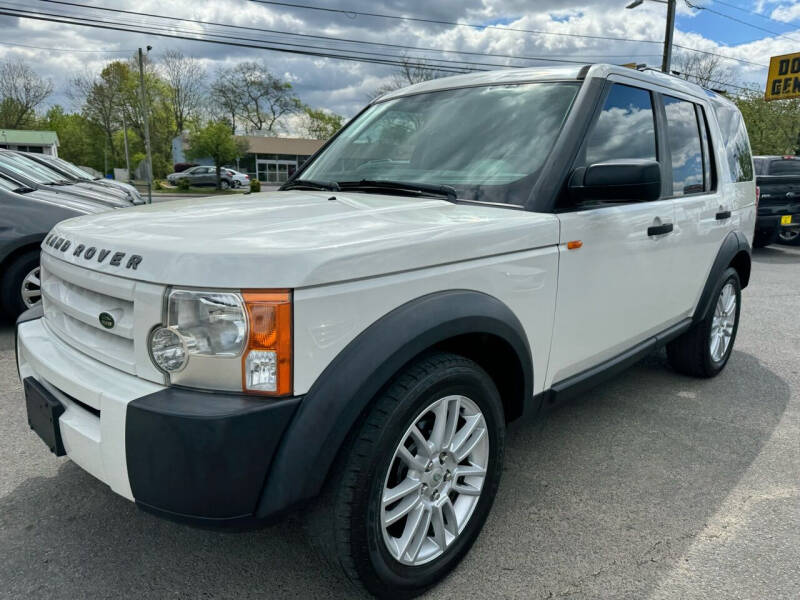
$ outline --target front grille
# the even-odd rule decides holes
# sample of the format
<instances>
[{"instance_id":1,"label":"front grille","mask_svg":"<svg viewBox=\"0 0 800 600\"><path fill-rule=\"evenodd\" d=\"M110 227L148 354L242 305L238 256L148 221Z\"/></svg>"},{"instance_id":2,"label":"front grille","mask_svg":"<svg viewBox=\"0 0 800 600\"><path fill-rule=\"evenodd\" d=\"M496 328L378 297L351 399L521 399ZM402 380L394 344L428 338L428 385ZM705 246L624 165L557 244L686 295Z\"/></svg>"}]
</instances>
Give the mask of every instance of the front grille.
<instances>
[{"instance_id":1,"label":"front grille","mask_svg":"<svg viewBox=\"0 0 800 600\"><path fill-rule=\"evenodd\" d=\"M132 374L136 374L136 360L134 338L134 281L90 271L64 263L43 253L42 258L42 297L45 321L50 330L67 344L103 363ZM113 316L114 326L108 330L101 323L99 317L101 313L108 313Z\"/></svg>"}]
</instances>

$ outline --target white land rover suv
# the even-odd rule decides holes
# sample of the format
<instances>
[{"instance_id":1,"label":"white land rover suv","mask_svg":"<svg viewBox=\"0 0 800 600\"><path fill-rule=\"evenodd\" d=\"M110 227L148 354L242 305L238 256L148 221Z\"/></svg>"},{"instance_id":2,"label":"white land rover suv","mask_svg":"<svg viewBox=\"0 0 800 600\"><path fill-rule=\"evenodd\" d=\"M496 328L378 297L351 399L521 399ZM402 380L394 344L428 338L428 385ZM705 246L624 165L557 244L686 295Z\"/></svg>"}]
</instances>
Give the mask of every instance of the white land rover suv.
<instances>
[{"instance_id":1,"label":"white land rover suv","mask_svg":"<svg viewBox=\"0 0 800 600\"><path fill-rule=\"evenodd\" d=\"M410 597L435 584L465 556L487 518L501 478L505 424L524 416L534 416L663 346L676 372L701 377L718 375L731 355L740 313L740 290L748 284L756 198L748 138L738 111L726 98L671 76L605 65L571 69L524 69L459 76L423 83L382 96L363 110L278 192L167 203L68 220L57 225L42 245L42 307L23 314L18 323L17 355L31 425L56 455L64 455L143 509L176 519L213 524L262 522L314 500L311 529L335 565L378 597Z\"/></svg>"}]
</instances>

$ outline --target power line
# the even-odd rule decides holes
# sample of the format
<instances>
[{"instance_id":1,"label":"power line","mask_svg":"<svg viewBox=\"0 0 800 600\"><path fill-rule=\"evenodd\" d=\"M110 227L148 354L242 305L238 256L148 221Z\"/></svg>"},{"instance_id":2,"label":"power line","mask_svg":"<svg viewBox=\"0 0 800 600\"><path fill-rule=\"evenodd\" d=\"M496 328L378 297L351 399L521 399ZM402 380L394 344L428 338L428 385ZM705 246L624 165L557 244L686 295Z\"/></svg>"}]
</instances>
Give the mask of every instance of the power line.
<instances>
[{"instance_id":1,"label":"power line","mask_svg":"<svg viewBox=\"0 0 800 600\"><path fill-rule=\"evenodd\" d=\"M220 40L186 35L170 34L171 33L138 30L124 24L108 23L104 24L89 22L85 19L78 21L67 19L75 19L79 17L57 16L46 16L38 13L30 14L23 14L20 10L0 8L0 15L64 24L131 33L151 36L232 46L289 53L292 54L379 64L391 66L402 66L406 65L427 68L432 66L425 63L415 63L398 59L394 60L363 57L357 57L327 52L316 52L308 50L298 50L278 47L265 44L258 44ZM463 73L464 69L458 69L436 68L440 71L454 73Z\"/></svg>"},{"instance_id":2,"label":"power line","mask_svg":"<svg viewBox=\"0 0 800 600\"><path fill-rule=\"evenodd\" d=\"M706 7L694 4L688 0L684 0L687 6L691 8L708 12L760 31L768 33L796 42L800 43L800 39L793 38L778 32L748 22L726 14L708 7Z\"/></svg>"},{"instance_id":3,"label":"power line","mask_svg":"<svg viewBox=\"0 0 800 600\"><path fill-rule=\"evenodd\" d=\"M563 62L579 64L585 64L586 60L559 60L558 55L545 57L529 56L522 56L428 47L423 47L358 40L328 36L307 34L228 24L217 22L166 16L97 6L88 5L60 0L40 0L41 2L115 13L126 14L198 24L205 26L212 26L267 33L325 40L348 43L397 48L430 52L437 52L455 54L536 61ZM615 55L601 54L594 57L609 58L630 58L631 53L622 55ZM636 53L636 56L645 57L660 56L660 54L642 54ZM587 59L591 56L581 55Z\"/></svg>"},{"instance_id":4,"label":"power line","mask_svg":"<svg viewBox=\"0 0 800 600\"><path fill-rule=\"evenodd\" d=\"M406 16L356 11L344 9L337 9L269 0L250 0L255 3L265 4L343 14L347 16L352 15L366 16L370 17L436 24L473 28L481 30L489 29L546 35L562 36L593 39L616 41L646 43L662 44L664 40L642 40L638 39L591 35L516 28L494 25L474 24Z\"/></svg>"},{"instance_id":5,"label":"power line","mask_svg":"<svg viewBox=\"0 0 800 600\"><path fill-rule=\"evenodd\" d=\"M213 26L281 35L289 35L307 38L330 40L338 42L429 51L434 51L467 55L486 56L501 58L510 58L520 60L535 60L553 62L561 62L554 57L526 57L436 48L425 48L360 40L344 39L326 36L287 32L221 23L174 17L167 17L150 13L138 13L133 11L88 5L62 0L39 0L48 3L108 12L133 15L139 17L143 16L174 21L180 21L202 25L206 27ZM717 53L692 48L675 44L675 47L700 54L711 55L727 60L735 61L745 64L766 68L766 65ZM571 61L563 59L565 63L585 64L583 60ZM340 12L349 12L335 9L323 9L327 11ZM583 37L579 34L563 34L572 36ZM655 56L657 55L641 54L635 56ZM612 58L612 55L601 55L605 58ZM627 39L628 41L637 42L642 40ZM560 33L550 32L554 35L561 35ZM630 54L620 56L630 57ZM283 5L290 3L277 3ZM305 5L292 5L296 6L307 6ZM373 14L371 13L358 13L362 14Z\"/></svg>"},{"instance_id":6,"label":"power line","mask_svg":"<svg viewBox=\"0 0 800 600\"><path fill-rule=\"evenodd\" d=\"M791 26L786 22L780 21L771 17L764 15L756 11L751 10L720 0L712 0L712 3L714 3L726 6L742 12L751 14L759 17L762 19L774 22L780 24L784 26Z\"/></svg>"},{"instance_id":7,"label":"power line","mask_svg":"<svg viewBox=\"0 0 800 600\"><path fill-rule=\"evenodd\" d=\"M132 53L134 50L98 50L76 49L45 47L23 44L12 42L6 42L0 41L0 45L5 45L15 47L20 47L40 50L61 52L80 53Z\"/></svg>"},{"instance_id":8,"label":"power line","mask_svg":"<svg viewBox=\"0 0 800 600\"><path fill-rule=\"evenodd\" d=\"M663 44L663 40L646 40L581 34L512 28L500 26L462 23L457 22L395 15L328 8L273 0L249 0L257 3L343 14L347 16L356 15L398 20L474 28L479 30L492 29L522 33L529 33L546 35L593 39L639 43L648 43ZM679 47L688 51L714 55L725 59L767 68L764 65L733 57L709 52L675 44L674 47Z\"/></svg>"},{"instance_id":9,"label":"power line","mask_svg":"<svg viewBox=\"0 0 800 600\"><path fill-rule=\"evenodd\" d=\"M354 49L309 46L312 50L327 50L331 52L314 52L294 50L266 45L271 44L304 48L308 46L288 43L280 40L265 40L226 36L222 34L211 32L213 37L233 39L228 45L277 51L284 51L289 53L394 66L414 66L434 68L444 72L458 73L468 69L481 70L472 68L477 65L498 68L519 65L503 65L491 63L472 63L468 61L449 61L427 57L410 57L423 63L414 63L406 57L401 58L391 55L372 53ZM118 9L111 9L55 0L41 0L47 2L81 8L98 9L141 17L145 16L173 21L177 20L209 26L261 31L271 31L277 34L311 38L318 38L347 43L376 45L406 49L425 51L437 51L480 55L484 54L464 51L433 49L365 41L333 38L325 36L263 30L257 28L161 16ZM109 29L141 34L149 33L161 37L222 44L227 42L199 37L203 33L192 31L182 31L188 35L171 34L167 32L157 33L153 31L153 25L142 21L138 24L111 22ZM20 9L13 9L17 13L0 13L15 17L36 19L61 23L99 28L106 21L85 18L79 15L68 15L52 13L41 13ZM542 57L513 57L522 60L537 60L545 62L561 62L573 64L587 64L586 60L573 60ZM715 53L676 45L677 47L690 51L742 62L761 67L767 66ZM388 57L387 59L368 59L352 56L352 54L363 54ZM151 28L146 32L136 29L137 26ZM257 42L261 45L246 44L241 41ZM462 65L457 68L448 68L455 64ZM488 56L503 57L499 55L485 54ZM168 31L175 31L175 27L170 27ZM95 24L87 23L93 20Z\"/></svg>"},{"instance_id":10,"label":"power line","mask_svg":"<svg viewBox=\"0 0 800 600\"><path fill-rule=\"evenodd\" d=\"M719 54L714 52L701 50L684 46L677 44L673 44L674 47L693 52L706 55L718 57L724 59L732 60L751 65L763 68L768 68L768 65L754 62L743 59L735 58L730 56Z\"/></svg>"}]
</instances>

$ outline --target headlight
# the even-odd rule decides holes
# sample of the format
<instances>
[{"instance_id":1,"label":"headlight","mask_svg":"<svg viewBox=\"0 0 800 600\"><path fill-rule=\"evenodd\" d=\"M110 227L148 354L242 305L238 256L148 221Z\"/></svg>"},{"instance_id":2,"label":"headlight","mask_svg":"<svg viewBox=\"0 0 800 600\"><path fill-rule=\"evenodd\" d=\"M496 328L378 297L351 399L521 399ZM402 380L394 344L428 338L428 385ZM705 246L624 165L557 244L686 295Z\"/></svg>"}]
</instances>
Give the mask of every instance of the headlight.
<instances>
[{"instance_id":1,"label":"headlight","mask_svg":"<svg viewBox=\"0 0 800 600\"><path fill-rule=\"evenodd\" d=\"M169 374L172 383L194 387L225 390L234 390L273 395L286 395L291 393L292 386L291 359L291 297L289 291L271 292L248 291L243 293L173 289L167 294L165 323L153 331L150 337L150 352L153 362L163 371Z\"/></svg>"},{"instance_id":2,"label":"headlight","mask_svg":"<svg viewBox=\"0 0 800 600\"><path fill-rule=\"evenodd\" d=\"M167 327L173 330L184 339L189 354L238 357L244 348L247 331L247 321L242 300L238 294L232 293L202 292L181 290L174 290L169 294L167 313Z\"/></svg>"}]
</instances>

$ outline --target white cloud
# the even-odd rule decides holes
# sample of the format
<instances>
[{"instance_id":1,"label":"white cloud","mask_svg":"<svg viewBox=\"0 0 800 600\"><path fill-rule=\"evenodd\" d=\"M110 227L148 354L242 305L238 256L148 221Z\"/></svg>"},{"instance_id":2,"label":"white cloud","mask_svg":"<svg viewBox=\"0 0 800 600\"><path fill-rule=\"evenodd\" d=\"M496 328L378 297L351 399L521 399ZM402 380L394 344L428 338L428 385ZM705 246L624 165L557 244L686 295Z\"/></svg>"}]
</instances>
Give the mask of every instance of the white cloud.
<instances>
[{"instance_id":1,"label":"white cloud","mask_svg":"<svg viewBox=\"0 0 800 600\"><path fill-rule=\"evenodd\" d=\"M779 6L772 11L770 18L783 22L790 23L800 18L800 3L793 3Z\"/></svg>"},{"instance_id":2,"label":"white cloud","mask_svg":"<svg viewBox=\"0 0 800 600\"><path fill-rule=\"evenodd\" d=\"M570 60L660 63L664 16L663 5L648 2L632 10L624 10L625 0L543 0L533 3L528 0L441 0L434 2L399 0L331 0L320 6L389 14L404 14L439 20L486 24L499 22L508 28L651 40L653 44L517 32L494 28L476 29L270 6L242 0L222 0L202 2L195 0L138 0L102 1L98 5L160 15L166 20L146 20L177 31L204 28L205 32L266 40L288 39L263 30L323 35L337 38L328 40L294 37L291 43L339 48L353 47L342 40L355 39L381 43L510 55L518 59L425 52L406 50L408 57L430 56L434 58L496 64L500 68L508 64L533 65L546 63L523 60L519 57L557 57ZM67 80L86 69L98 71L107 60L128 57L140 46L153 45L155 55L171 47L201 59L210 74L244 60L265 60L273 72L291 80L302 102L352 117L366 101L370 92L391 79L394 67L274 52L42 22L0 16L0 29L3 33L0 57L23 56L42 74L53 79L56 89L52 101L66 104ZM678 30L675 35L675 43L766 65L770 56L794 51L795 47L788 39L772 37L735 46L725 46L697 33ZM728 61L738 79L763 84L765 68ZM117 50L122 52L102 54L52 51L10 46L14 43L53 48ZM195 25L177 21L177 17L257 28L253 31ZM102 13L103 18L143 23L146 17ZM77 10L32 2L33 9L75 13ZM402 49L376 46L358 49L395 55L403 54ZM776 10L800 10L784 1Z\"/></svg>"}]
</instances>

